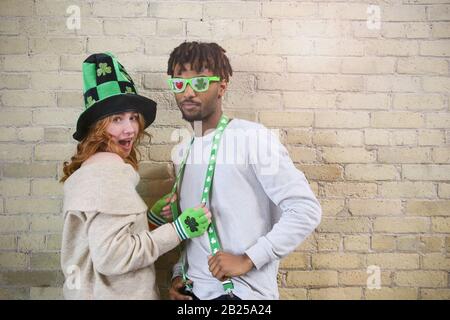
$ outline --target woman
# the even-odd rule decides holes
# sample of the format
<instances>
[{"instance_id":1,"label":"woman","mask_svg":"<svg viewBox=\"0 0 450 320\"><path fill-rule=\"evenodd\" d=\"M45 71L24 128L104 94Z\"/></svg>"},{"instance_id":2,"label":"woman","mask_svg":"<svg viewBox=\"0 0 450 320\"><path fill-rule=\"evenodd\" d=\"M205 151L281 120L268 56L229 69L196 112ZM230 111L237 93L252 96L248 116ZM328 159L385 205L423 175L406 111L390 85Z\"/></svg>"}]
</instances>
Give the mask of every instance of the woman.
<instances>
[{"instance_id":1,"label":"woman","mask_svg":"<svg viewBox=\"0 0 450 320\"><path fill-rule=\"evenodd\" d=\"M150 232L147 223L147 206L138 194L135 188L139 181L136 145L144 134L144 129L154 121L156 113L156 102L137 94L132 80L123 67L111 53L90 55L83 63L84 97L86 108L78 120L77 129L73 137L79 141L76 153L69 162L64 162L64 175L61 180L64 184L64 222L61 255L62 269L66 278L63 291L66 299L159 299L159 294L155 279L154 261L161 255L172 249L183 240L202 235L211 220L211 215L207 208L201 206L187 209L172 223L166 223ZM155 208L153 214L160 214Z\"/></svg>"}]
</instances>

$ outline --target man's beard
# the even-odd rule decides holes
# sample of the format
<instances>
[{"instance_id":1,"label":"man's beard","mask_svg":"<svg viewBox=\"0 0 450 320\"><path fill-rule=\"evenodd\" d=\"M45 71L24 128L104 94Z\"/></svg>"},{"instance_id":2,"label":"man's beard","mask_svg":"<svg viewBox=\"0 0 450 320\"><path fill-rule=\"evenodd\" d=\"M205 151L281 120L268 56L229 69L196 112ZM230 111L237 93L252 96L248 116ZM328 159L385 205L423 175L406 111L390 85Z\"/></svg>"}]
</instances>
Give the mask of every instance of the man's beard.
<instances>
[{"instance_id":1,"label":"man's beard","mask_svg":"<svg viewBox=\"0 0 450 320\"><path fill-rule=\"evenodd\" d=\"M189 122L200 121L207 119L214 113L214 108L209 107L209 108L205 106L205 107L200 106L198 111L194 113L185 112L183 108L179 106L179 108L182 114L182 118L187 121Z\"/></svg>"}]
</instances>

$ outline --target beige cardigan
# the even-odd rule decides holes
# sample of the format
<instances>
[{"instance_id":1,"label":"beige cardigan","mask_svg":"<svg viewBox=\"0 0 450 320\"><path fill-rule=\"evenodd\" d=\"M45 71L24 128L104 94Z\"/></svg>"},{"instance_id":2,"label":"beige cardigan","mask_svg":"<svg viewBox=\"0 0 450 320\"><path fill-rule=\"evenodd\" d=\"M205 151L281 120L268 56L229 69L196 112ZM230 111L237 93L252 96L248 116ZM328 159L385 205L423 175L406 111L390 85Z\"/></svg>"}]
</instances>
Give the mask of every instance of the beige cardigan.
<instances>
[{"instance_id":1,"label":"beige cardigan","mask_svg":"<svg viewBox=\"0 0 450 320\"><path fill-rule=\"evenodd\" d=\"M107 162L88 164L75 171L64 183L64 222L61 253L61 266L66 279L63 290L65 299L159 299L159 292L156 284L154 263L157 258L179 244L179 239L174 229L169 223L149 232L146 215L147 207L135 189L139 181L139 176L132 166L116 160L112 160Z\"/></svg>"}]
</instances>

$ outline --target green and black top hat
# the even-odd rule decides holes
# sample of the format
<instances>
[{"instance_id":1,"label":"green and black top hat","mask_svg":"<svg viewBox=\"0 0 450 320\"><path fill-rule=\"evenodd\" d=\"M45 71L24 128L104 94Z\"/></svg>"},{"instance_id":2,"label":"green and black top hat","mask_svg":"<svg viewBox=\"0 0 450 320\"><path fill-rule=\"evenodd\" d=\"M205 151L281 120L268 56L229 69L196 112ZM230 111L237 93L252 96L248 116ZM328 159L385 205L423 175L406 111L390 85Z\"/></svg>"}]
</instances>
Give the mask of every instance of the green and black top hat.
<instances>
[{"instance_id":1,"label":"green and black top hat","mask_svg":"<svg viewBox=\"0 0 450 320\"><path fill-rule=\"evenodd\" d=\"M138 95L133 81L124 68L111 53L100 53L89 56L83 63L82 69L83 73L85 110L78 119L76 132L72 135L74 139L80 141L84 139L91 125L97 121L113 114L134 110L142 114L145 120L145 128L149 126L155 119L156 113L156 102L143 96Z\"/></svg>"}]
</instances>

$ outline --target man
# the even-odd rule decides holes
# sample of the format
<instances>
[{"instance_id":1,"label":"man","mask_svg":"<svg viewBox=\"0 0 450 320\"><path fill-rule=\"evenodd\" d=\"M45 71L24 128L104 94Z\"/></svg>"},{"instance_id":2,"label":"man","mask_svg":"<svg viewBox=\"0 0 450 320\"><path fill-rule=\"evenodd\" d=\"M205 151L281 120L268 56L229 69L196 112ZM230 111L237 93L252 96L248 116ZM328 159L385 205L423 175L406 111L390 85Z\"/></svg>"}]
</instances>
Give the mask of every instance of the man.
<instances>
[{"instance_id":1,"label":"man","mask_svg":"<svg viewBox=\"0 0 450 320\"><path fill-rule=\"evenodd\" d=\"M194 138L177 146L171 157L179 177L173 191L178 192L179 210L197 205L199 200L207 204L212 213L215 228L198 238L189 240L179 261L175 266L169 295L171 299L278 299L277 274L280 259L292 252L319 224L321 217L321 208L303 173L296 169L286 150L269 130L260 124L240 119L227 119L222 110L222 100L227 88L232 69L224 49L214 43L184 42L172 51L168 63L169 83L184 120L188 121L194 129ZM174 192L173 196L162 198L156 217L166 217L171 214L171 206L165 204L176 199ZM215 234L221 246L215 247ZM186 285L192 292L183 290Z\"/></svg>"}]
</instances>

